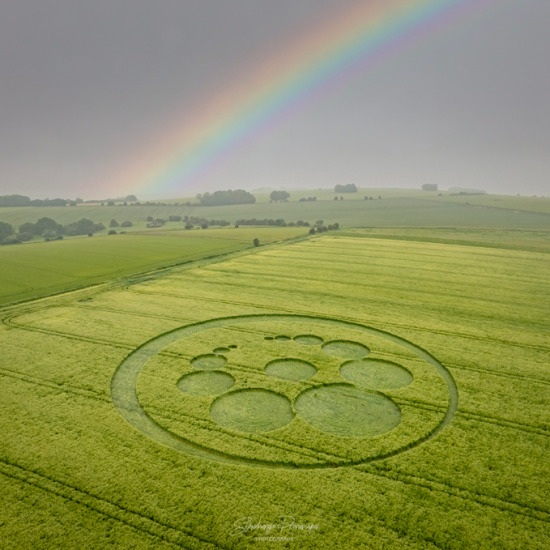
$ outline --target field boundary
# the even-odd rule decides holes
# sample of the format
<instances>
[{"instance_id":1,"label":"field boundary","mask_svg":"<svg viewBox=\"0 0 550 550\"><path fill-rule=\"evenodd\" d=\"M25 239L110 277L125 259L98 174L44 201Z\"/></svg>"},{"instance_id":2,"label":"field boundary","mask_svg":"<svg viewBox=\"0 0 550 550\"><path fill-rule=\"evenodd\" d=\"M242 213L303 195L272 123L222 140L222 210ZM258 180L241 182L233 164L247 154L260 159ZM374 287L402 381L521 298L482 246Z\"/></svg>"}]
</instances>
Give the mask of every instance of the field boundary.
<instances>
[{"instance_id":1,"label":"field boundary","mask_svg":"<svg viewBox=\"0 0 550 550\"><path fill-rule=\"evenodd\" d=\"M242 249L202 257L179 262L163 264L163 265L129 274L119 278L100 282L71 287L63 290L6 303L0 306L0 316L4 310L31 302L64 295L73 292L86 290L95 287L105 286L105 291L114 287L127 284L134 284L148 277L162 276L166 272L183 266L195 267L191 264L198 264L202 262L210 263L218 261L223 261L233 256L245 255L276 246L286 244L290 244L311 238L309 234L307 234L263 245L259 247L244 245Z\"/></svg>"},{"instance_id":2,"label":"field boundary","mask_svg":"<svg viewBox=\"0 0 550 550\"><path fill-rule=\"evenodd\" d=\"M361 238L383 240L390 240L414 242L420 242L480 248L487 248L537 253L550 254L550 249L526 246L487 243L480 241L470 241L464 240L423 237L391 235L383 235L379 234L373 235L363 234L345 233L343 234L335 234L334 237L341 238ZM359 227L356 229L365 229ZM543 215L550 216L548 214ZM419 229L415 227L414 229Z\"/></svg>"}]
</instances>

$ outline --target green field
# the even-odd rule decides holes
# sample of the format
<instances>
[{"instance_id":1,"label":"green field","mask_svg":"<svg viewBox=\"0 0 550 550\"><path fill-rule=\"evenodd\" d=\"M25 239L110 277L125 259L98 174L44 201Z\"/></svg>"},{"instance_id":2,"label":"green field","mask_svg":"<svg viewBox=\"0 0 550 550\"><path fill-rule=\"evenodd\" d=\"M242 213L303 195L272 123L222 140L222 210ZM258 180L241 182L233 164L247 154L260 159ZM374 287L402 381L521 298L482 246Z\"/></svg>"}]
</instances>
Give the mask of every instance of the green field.
<instances>
[{"instance_id":1,"label":"green field","mask_svg":"<svg viewBox=\"0 0 550 550\"><path fill-rule=\"evenodd\" d=\"M32 207L0 209L0 221L10 223L16 228L27 222L35 223L41 217L49 217L62 224L72 223L84 218L103 223L108 231L109 222L114 218L117 222L130 221L134 224L127 232L145 230L147 217L168 219L172 215L200 217L209 220L226 220L232 223L240 219L283 219L287 222L306 221L313 225L319 219L330 225L337 222L344 227L461 227L510 228L550 228L550 199L532 199L521 197L508 197L500 203L482 196L450 197L439 197L434 193L411 190L387 190L383 198L365 201L361 193L344 195L344 200L333 201L334 192L325 190L320 193L316 202L300 202L292 196L289 203L269 203L261 194L257 204L209 207L163 206L111 206L83 205L76 207ZM185 225L181 222L168 222L162 229L180 229Z\"/></svg>"},{"instance_id":2,"label":"green field","mask_svg":"<svg viewBox=\"0 0 550 550\"><path fill-rule=\"evenodd\" d=\"M20 245L0 247L0 304L18 301L102 282L169 265L185 263L196 259L224 254L250 247L254 238L258 238L262 245L307 234L307 228L251 228L250 227L188 231L155 232L151 231L141 233L68 238L61 241L33 242Z\"/></svg>"},{"instance_id":3,"label":"green field","mask_svg":"<svg viewBox=\"0 0 550 550\"><path fill-rule=\"evenodd\" d=\"M548 233L534 223L490 231L486 222L474 228L421 229L413 228L352 229L250 248L250 227L243 242L211 230L184 234L122 235L2 248L1 253L42 247L49 255L76 242L63 273L77 273L77 246L93 242L98 256L82 271L115 269L130 243L145 238L154 262L165 261L171 253L198 261L152 273L1 309L1 420L0 465L3 505L0 509L0 539L4 548L143 548L450 549L544 549L550 547L550 366L550 271ZM450 205L461 211L522 219L524 214ZM106 242L113 246L111 264L100 267ZM229 256L203 259L209 253L234 250ZM527 220L547 220L543 215L525 214ZM13 281L23 283L27 267Z\"/></svg>"}]
</instances>

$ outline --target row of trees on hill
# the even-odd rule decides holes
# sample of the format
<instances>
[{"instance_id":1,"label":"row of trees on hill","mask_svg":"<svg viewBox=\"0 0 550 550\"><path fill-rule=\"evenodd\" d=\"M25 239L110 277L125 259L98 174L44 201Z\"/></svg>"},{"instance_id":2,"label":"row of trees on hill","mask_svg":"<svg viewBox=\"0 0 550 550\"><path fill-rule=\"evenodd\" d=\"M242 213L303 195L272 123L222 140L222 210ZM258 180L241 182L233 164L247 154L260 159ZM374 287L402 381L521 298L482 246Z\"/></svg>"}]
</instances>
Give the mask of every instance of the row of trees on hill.
<instances>
[{"instance_id":1,"label":"row of trees on hill","mask_svg":"<svg viewBox=\"0 0 550 550\"><path fill-rule=\"evenodd\" d=\"M37 199L31 200L29 197L20 195L6 195L4 196L0 196L0 207L17 207L40 206L65 206L68 204L73 204L75 205L79 202L83 202L81 198L74 201L59 198L55 199L43 199L45 200Z\"/></svg>"},{"instance_id":2,"label":"row of trees on hill","mask_svg":"<svg viewBox=\"0 0 550 550\"><path fill-rule=\"evenodd\" d=\"M27 196L20 195L14 194L16 195L8 195L0 196L0 207L24 207L33 206L37 207L64 206L75 206L86 202L79 198L74 199L76 200L58 198L54 199L31 199ZM125 201L125 205L129 202L136 202L138 198L134 195L129 195L125 198L115 199L118 201ZM115 205L115 201L110 199L107 201L103 201L108 203L108 205ZM94 203L101 201L89 200L85 203Z\"/></svg>"},{"instance_id":3,"label":"row of trees on hill","mask_svg":"<svg viewBox=\"0 0 550 550\"><path fill-rule=\"evenodd\" d=\"M15 244L31 240L35 236L41 236L49 240L61 237L64 235L70 236L85 235L91 235L106 228L102 223L95 223L92 221L84 218L76 222L63 225L48 217L43 217L35 223L27 222L20 226L17 234L12 225L4 222L0 222L0 244Z\"/></svg>"}]
</instances>

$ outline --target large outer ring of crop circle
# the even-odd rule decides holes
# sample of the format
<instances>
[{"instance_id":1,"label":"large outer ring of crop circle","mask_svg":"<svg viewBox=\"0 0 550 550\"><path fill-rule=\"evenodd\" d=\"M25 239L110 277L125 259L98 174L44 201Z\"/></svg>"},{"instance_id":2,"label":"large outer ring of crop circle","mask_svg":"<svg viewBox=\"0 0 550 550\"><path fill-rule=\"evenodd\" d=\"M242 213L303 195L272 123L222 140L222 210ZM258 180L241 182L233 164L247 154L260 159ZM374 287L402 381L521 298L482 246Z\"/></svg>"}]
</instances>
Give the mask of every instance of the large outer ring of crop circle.
<instances>
[{"instance_id":1,"label":"large outer ring of crop circle","mask_svg":"<svg viewBox=\"0 0 550 550\"><path fill-rule=\"evenodd\" d=\"M348 467L386 459L416 447L438 435L452 420L458 407L458 392L456 384L450 372L434 357L423 349L404 339L382 330L352 322L334 319L292 314L260 314L219 318L183 326L164 333L144 343L129 354L120 364L116 370L111 381L111 394L114 406L125 420L136 429L153 440L191 456L221 463L243 466L250 466L277 469L312 469ZM139 375L148 360L176 341L205 330L249 322L282 321L294 320L326 324L357 330L389 340L403 346L431 365L445 381L449 394L449 404L444 418L436 427L420 438L397 449L378 456L356 461L349 460L343 463L330 463L295 465L243 458L229 455L207 448L177 435L163 427L147 414L140 404L136 389Z\"/></svg>"}]
</instances>

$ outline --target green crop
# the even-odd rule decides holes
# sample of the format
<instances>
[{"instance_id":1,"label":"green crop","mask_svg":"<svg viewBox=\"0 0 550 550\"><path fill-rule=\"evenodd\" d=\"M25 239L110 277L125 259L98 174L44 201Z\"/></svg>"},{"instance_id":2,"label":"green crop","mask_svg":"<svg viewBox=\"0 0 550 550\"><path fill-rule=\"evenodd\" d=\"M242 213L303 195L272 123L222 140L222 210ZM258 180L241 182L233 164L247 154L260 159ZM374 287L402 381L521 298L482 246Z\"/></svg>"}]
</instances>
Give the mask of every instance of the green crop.
<instances>
[{"instance_id":1,"label":"green crop","mask_svg":"<svg viewBox=\"0 0 550 550\"><path fill-rule=\"evenodd\" d=\"M0 476L3 499L0 509L1 547L44 549L162 548L233 549L273 547L304 549L540 549L550 547L550 463L548 456L550 429L550 264L547 251L495 248L499 235L476 231L473 246L458 245L467 235L409 233L410 238L450 239L452 243L400 240L397 231L379 235L330 233L256 248L236 240L174 237L173 249L195 262L1 309ZM263 543L268 523L275 525L269 534L293 539ZM227 257L204 258L211 253L234 249ZM143 237L160 243L171 236ZM70 268L77 272L79 256Z\"/></svg>"}]
</instances>

